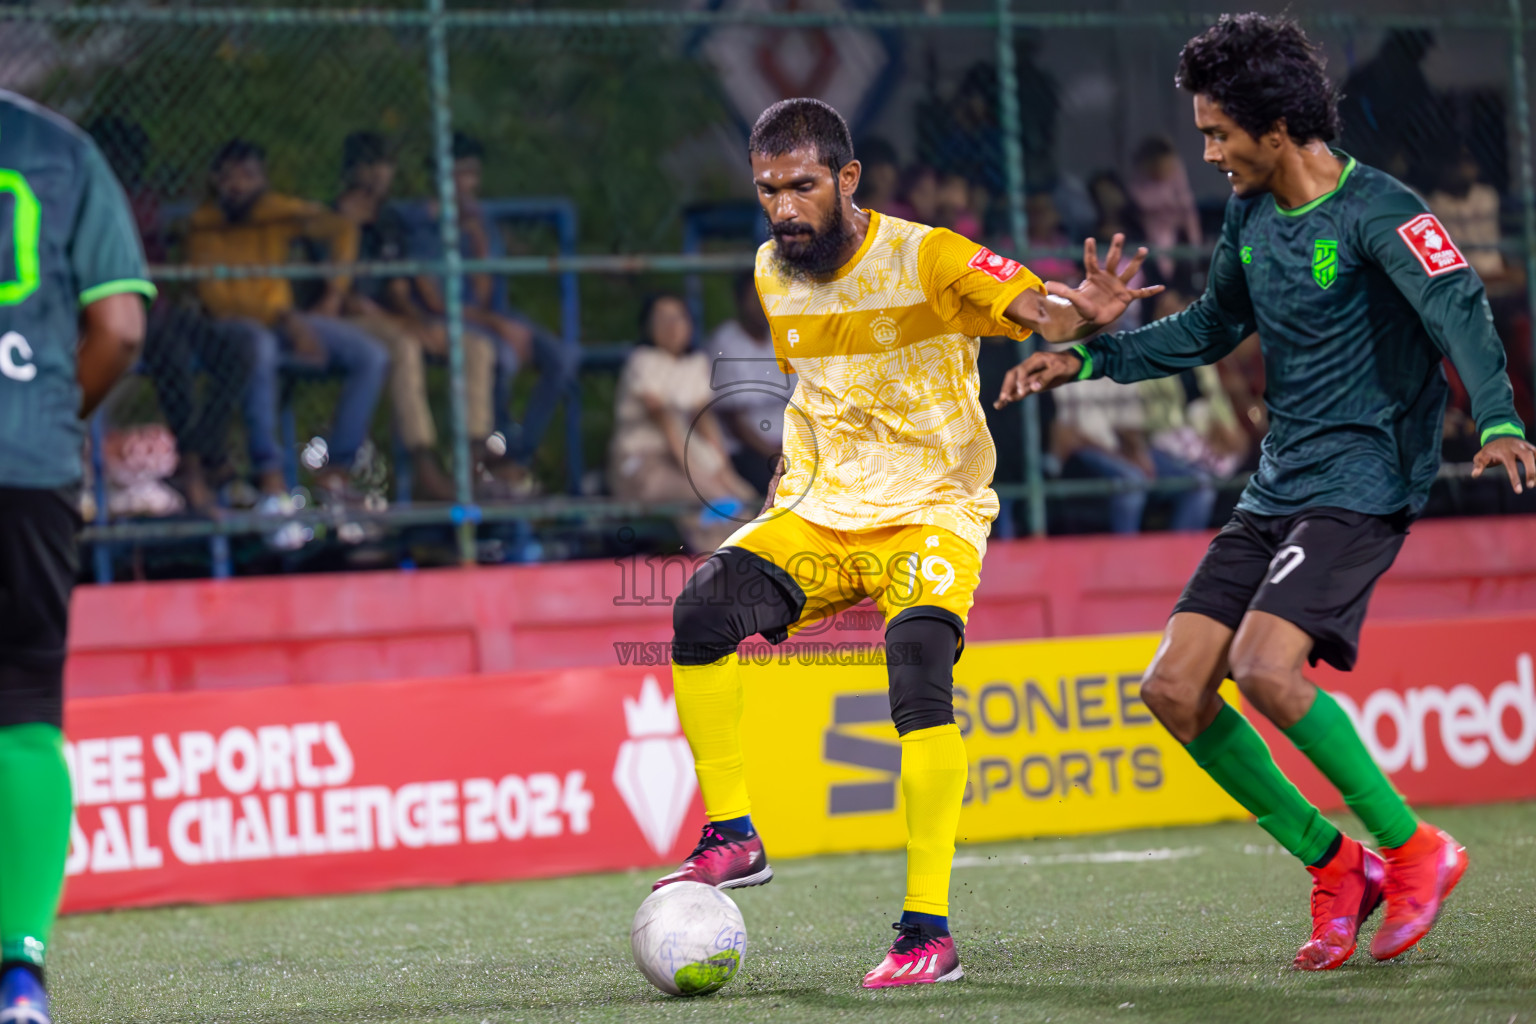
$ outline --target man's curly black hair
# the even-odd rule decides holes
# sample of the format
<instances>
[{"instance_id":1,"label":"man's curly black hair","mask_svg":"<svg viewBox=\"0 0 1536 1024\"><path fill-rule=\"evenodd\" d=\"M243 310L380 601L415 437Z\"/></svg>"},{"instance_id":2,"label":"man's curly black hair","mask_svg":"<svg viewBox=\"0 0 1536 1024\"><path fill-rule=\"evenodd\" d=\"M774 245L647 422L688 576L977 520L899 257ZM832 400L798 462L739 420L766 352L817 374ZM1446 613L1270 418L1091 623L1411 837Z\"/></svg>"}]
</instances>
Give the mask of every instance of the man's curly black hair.
<instances>
[{"instance_id":1,"label":"man's curly black hair","mask_svg":"<svg viewBox=\"0 0 1536 1024\"><path fill-rule=\"evenodd\" d=\"M1294 20L1247 13L1222 16L1216 24L1188 42L1182 50L1175 84L1191 93L1208 96L1247 133L1256 138L1268 133L1283 119L1288 135L1298 143L1333 140L1339 135L1338 90L1325 74L1325 58Z\"/></svg>"}]
</instances>

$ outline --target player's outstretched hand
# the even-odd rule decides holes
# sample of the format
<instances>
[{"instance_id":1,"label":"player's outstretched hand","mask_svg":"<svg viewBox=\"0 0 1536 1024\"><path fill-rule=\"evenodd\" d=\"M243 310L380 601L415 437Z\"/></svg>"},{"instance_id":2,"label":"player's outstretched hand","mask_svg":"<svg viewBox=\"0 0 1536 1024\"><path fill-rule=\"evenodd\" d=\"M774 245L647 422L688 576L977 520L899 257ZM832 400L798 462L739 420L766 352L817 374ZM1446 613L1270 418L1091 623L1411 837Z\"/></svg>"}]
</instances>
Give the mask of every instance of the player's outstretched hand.
<instances>
[{"instance_id":1,"label":"player's outstretched hand","mask_svg":"<svg viewBox=\"0 0 1536 1024\"><path fill-rule=\"evenodd\" d=\"M1112 238L1110 247L1102 264L1098 260L1096 239L1085 238L1083 262L1086 277L1076 289L1058 282L1050 282L1045 286L1049 294L1070 302L1085 324L1080 333L1084 336L1109 325L1120 317L1131 302L1158 294L1165 289L1160 285L1133 289L1129 287L1148 255L1148 250L1142 246L1123 268L1121 262L1125 240L1124 235L1117 233Z\"/></svg>"},{"instance_id":2,"label":"player's outstretched hand","mask_svg":"<svg viewBox=\"0 0 1536 1024\"><path fill-rule=\"evenodd\" d=\"M1495 465L1501 465L1507 471L1514 493L1523 493L1524 487L1536 486L1536 446L1520 438L1512 436L1499 436L1489 441L1473 458L1472 478L1480 477L1484 470ZM1522 465L1525 473L1523 488L1519 470Z\"/></svg>"},{"instance_id":3,"label":"player's outstretched hand","mask_svg":"<svg viewBox=\"0 0 1536 1024\"><path fill-rule=\"evenodd\" d=\"M1031 394L1057 387L1076 379L1082 367L1082 359L1073 352L1036 352L1008 372L994 407L1000 409Z\"/></svg>"}]
</instances>

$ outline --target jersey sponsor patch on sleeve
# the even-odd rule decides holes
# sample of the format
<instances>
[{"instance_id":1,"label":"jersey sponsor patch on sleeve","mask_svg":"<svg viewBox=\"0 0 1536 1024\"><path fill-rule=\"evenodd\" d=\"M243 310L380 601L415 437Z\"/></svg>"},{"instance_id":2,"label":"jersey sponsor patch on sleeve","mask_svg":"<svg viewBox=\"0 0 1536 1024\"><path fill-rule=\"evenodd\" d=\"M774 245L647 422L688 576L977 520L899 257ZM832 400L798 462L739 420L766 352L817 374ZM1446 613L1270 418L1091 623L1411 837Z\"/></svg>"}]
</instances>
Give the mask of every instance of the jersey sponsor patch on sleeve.
<instances>
[{"instance_id":1,"label":"jersey sponsor patch on sleeve","mask_svg":"<svg viewBox=\"0 0 1536 1024\"><path fill-rule=\"evenodd\" d=\"M982 247L969 262L969 267L988 274L1000 282L1006 282L1013 278L1022 268L1022 264L1009 258L993 253L990 249Z\"/></svg>"},{"instance_id":2,"label":"jersey sponsor patch on sleeve","mask_svg":"<svg viewBox=\"0 0 1536 1024\"><path fill-rule=\"evenodd\" d=\"M1428 275L1432 277L1469 266L1466 259L1451 240L1448 234L1435 215L1426 212L1415 217L1396 230L1417 258Z\"/></svg>"}]
</instances>

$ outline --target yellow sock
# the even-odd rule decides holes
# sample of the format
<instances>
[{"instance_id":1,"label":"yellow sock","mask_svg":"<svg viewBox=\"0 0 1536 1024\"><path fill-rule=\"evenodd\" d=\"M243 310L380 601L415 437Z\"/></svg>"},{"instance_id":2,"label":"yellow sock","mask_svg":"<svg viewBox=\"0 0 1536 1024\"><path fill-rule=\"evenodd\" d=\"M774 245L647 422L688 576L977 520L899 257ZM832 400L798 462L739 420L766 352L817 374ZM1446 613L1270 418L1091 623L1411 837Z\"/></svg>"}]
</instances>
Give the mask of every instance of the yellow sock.
<instances>
[{"instance_id":1,"label":"yellow sock","mask_svg":"<svg viewBox=\"0 0 1536 1024\"><path fill-rule=\"evenodd\" d=\"M746 786L740 724L743 707L743 691L737 655L733 654L713 663L700 666L673 665L673 688L679 719L691 749L707 815L712 822L749 815L750 807Z\"/></svg>"},{"instance_id":2,"label":"yellow sock","mask_svg":"<svg viewBox=\"0 0 1536 1024\"><path fill-rule=\"evenodd\" d=\"M965 748L957 724L948 724L910 732L900 737L902 751L901 778L909 837L907 848L907 894L902 908L907 911L948 916L948 890L960 813L969 768Z\"/></svg>"}]
</instances>

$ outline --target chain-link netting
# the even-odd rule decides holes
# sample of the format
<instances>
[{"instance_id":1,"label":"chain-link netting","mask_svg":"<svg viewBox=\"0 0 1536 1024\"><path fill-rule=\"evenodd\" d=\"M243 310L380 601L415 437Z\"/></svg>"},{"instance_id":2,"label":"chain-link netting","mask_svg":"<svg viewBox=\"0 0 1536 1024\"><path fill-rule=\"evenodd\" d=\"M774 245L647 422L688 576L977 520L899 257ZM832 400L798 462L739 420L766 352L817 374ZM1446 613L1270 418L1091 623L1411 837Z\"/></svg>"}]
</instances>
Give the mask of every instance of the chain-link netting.
<instances>
[{"instance_id":1,"label":"chain-link netting","mask_svg":"<svg viewBox=\"0 0 1536 1024\"><path fill-rule=\"evenodd\" d=\"M161 294L150 311L142 360L95 421L91 465L100 480L85 496L95 521L213 516L227 510L296 511L319 503L315 483L336 463L330 450L339 438L349 448L341 494L364 511L385 506L400 445L392 425L384 366L391 344L352 308L328 310L341 326L306 331L306 318L326 303L326 278L220 280L206 276L250 264L302 264L357 255L327 250L346 226L337 204L349 187L348 144L364 137L382 140L404 195L423 194L432 184L425 34L419 27L367 23L299 26L253 22L182 24L170 19L102 19L34 17L4 32L3 84L67 115L94 137L127 192ZM265 178L269 194L260 204L237 213L225 179L242 167ZM280 524L268 535L275 550L297 549L315 533L311 527Z\"/></svg>"},{"instance_id":2,"label":"chain-link netting","mask_svg":"<svg viewBox=\"0 0 1536 1024\"><path fill-rule=\"evenodd\" d=\"M1075 281L1081 237L1121 231L1156 250L1146 274L1170 289L1127 321L1167 315L1199 293L1230 187L1203 159L1187 96L1172 84L1181 45L1213 17L1165 6L1082 5L1069 12L1006 10L1013 36L1000 48L996 2L716 0L668 9L581 4L554 10L450 2L445 13L404 2L371 7L51 6L0 9L0 83L61 111L96 137L129 194L160 289L142 362L97 418L91 461L99 575L601 554L699 541L697 490L619 486L621 380L651 296L676 292L704 343L741 316L738 283L765 231L744 156L746 131L762 108L783 96L819 95L847 116L864 169L861 204L949 228L1023 259L1044 278ZM1357 2L1289 6L1324 50L1344 93L1342 149L1403 179L1426 199L1485 279L1524 420L1533 422L1528 258L1530 147L1509 5ZM989 401L1021 351L1014 343L983 343L982 396L998 446L1003 535L1212 524L1231 503L1264 435L1263 362L1254 344L1170 389L1117 388L992 411ZM1444 454L1452 467L1430 507L1441 514L1509 510L1510 499L1458 472L1476 448L1465 392L1454 387ZM1178 434L1155 459L1148 422L1176 407ZM454 409L449 353L459 337L464 400ZM459 209L455 232L443 231L445 190ZM1125 464L1107 469L1093 450L1107 448ZM450 256L469 265L450 286Z\"/></svg>"}]
</instances>

